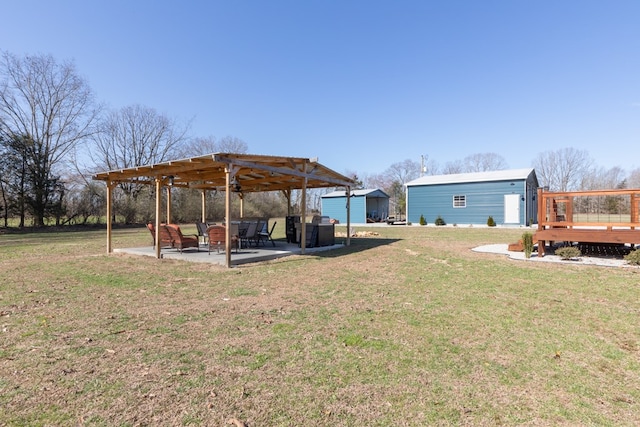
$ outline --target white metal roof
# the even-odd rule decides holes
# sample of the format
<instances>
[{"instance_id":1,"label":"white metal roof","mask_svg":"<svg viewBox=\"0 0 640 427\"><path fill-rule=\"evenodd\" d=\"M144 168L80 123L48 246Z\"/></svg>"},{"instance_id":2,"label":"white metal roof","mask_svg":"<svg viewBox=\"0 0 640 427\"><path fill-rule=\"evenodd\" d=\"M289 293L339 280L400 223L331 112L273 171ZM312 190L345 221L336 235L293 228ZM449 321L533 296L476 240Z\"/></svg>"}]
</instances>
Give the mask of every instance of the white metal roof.
<instances>
[{"instance_id":1,"label":"white metal roof","mask_svg":"<svg viewBox=\"0 0 640 427\"><path fill-rule=\"evenodd\" d=\"M525 168L523 169L516 169L495 171L467 173L440 175L424 176L409 182L404 185L408 186L430 185L475 182L483 182L527 179L534 170L533 168Z\"/></svg>"}]
</instances>

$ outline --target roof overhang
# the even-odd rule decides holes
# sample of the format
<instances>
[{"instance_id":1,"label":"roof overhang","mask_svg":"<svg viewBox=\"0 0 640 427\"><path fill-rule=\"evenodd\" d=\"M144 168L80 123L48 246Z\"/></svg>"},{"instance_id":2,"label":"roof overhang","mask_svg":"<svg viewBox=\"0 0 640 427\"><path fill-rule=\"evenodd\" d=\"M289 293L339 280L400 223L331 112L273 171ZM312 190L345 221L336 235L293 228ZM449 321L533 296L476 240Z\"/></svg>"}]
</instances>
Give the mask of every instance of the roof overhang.
<instances>
[{"instance_id":1,"label":"roof overhang","mask_svg":"<svg viewBox=\"0 0 640 427\"><path fill-rule=\"evenodd\" d=\"M217 189L225 191L227 183L227 173L236 181L243 193L342 186L349 187L355 185L353 180L317 162L317 159L226 153L213 153L201 156L97 173L92 179L115 183L130 182L151 185L160 180L165 184L171 183L175 187L202 189Z\"/></svg>"}]
</instances>

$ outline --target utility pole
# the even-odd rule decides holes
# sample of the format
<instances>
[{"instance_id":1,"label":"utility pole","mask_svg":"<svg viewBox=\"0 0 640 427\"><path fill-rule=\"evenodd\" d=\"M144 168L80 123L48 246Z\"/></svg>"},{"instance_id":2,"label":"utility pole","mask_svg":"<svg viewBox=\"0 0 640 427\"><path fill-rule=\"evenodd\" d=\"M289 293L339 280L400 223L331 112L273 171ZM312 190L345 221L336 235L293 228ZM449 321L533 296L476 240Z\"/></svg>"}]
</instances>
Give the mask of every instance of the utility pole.
<instances>
[{"instance_id":1,"label":"utility pole","mask_svg":"<svg viewBox=\"0 0 640 427\"><path fill-rule=\"evenodd\" d=\"M428 158L428 155L421 155L421 165L420 174L421 178L426 172L426 167L425 163Z\"/></svg>"}]
</instances>

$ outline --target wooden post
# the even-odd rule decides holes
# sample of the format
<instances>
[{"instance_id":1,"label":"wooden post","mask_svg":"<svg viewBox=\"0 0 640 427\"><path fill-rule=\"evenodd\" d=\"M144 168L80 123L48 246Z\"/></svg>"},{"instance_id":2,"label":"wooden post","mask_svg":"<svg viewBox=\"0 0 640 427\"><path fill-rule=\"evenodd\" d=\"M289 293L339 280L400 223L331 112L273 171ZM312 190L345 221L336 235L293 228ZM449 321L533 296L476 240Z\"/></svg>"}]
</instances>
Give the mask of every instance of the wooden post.
<instances>
[{"instance_id":1,"label":"wooden post","mask_svg":"<svg viewBox=\"0 0 640 427\"><path fill-rule=\"evenodd\" d=\"M346 245L349 246L350 244L350 239L351 235L350 230L350 210L351 188L349 185L347 188L346 186L347 194L347 201L346 205L347 213L347 228L346 235L347 233L346 241Z\"/></svg>"},{"instance_id":2,"label":"wooden post","mask_svg":"<svg viewBox=\"0 0 640 427\"><path fill-rule=\"evenodd\" d=\"M203 189L201 192L201 222L206 223L206 190Z\"/></svg>"},{"instance_id":3,"label":"wooden post","mask_svg":"<svg viewBox=\"0 0 640 427\"><path fill-rule=\"evenodd\" d=\"M106 216L107 236L107 253L112 253L113 250L112 245L112 200L114 184L112 181L107 181L106 207L107 213L106 211L107 218Z\"/></svg>"},{"instance_id":4,"label":"wooden post","mask_svg":"<svg viewBox=\"0 0 640 427\"><path fill-rule=\"evenodd\" d=\"M225 171L225 178L226 182L225 193L225 224L226 228L225 233L225 264L228 269L231 265L231 211L230 204L231 196L230 198L231 173L232 165L228 165Z\"/></svg>"},{"instance_id":5,"label":"wooden post","mask_svg":"<svg viewBox=\"0 0 640 427\"><path fill-rule=\"evenodd\" d=\"M155 193L156 197L155 214L155 240L156 244L155 246L156 258L161 259L160 229L161 219L161 192L162 186L160 177L156 177L155 182Z\"/></svg>"},{"instance_id":6,"label":"wooden post","mask_svg":"<svg viewBox=\"0 0 640 427\"><path fill-rule=\"evenodd\" d=\"M544 225L546 216L546 200L543 195L543 188L538 188L537 192L538 220L538 230L540 231L544 229ZM538 240L538 256L544 256L545 242L544 240Z\"/></svg>"},{"instance_id":7,"label":"wooden post","mask_svg":"<svg viewBox=\"0 0 640 427\"><path fill-rule=\"evenodd\" d=\"M167 195L166 215L166 222L167 224L171 224L171 186L167 186L167 191L166 189Z\"/></svg>"}]
</instances>

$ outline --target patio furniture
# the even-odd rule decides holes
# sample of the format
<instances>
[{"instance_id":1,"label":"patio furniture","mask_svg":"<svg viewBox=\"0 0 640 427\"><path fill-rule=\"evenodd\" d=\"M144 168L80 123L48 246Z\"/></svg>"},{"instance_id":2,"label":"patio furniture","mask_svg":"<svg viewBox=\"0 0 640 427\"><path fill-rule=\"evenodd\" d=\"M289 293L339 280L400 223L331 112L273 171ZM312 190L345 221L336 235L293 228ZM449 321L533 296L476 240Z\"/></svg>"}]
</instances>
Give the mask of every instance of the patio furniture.
<instances>
[{"instance_id":1,"label":"patio furniture","mask_svg":"<svg viewBox=\"0 0 640 427\"><path fill-rule=\"evenodd\" d=\"M167 231L162 226L160 229L160 248L173 248L173 240ZM152 236L153 242L154 249L156 244L155 240L156 234L155 227L153 223L148 223L147 228L150 232Z\"/></svg>"},{"instance_id":2,"label":"patio furniture","mask_svg":"<svg viewBox=\"0 0 640 427\"><path fill-rule=\"evenodd\" d=\"M277 223L277 221L274 221L272 225L270 230L268 230L268 223L269 222L265 223L265 227L259 232L259 241L262 241L266 243L267 240L271 242L274 247L276 246L274 241L272 238L272 234L274 230Z\"/></svg>"},{"instance_id":3,"label":"patio furniture","mask_svg":"<svg viewBox=\"0 0 640 427\"><path fill-rule=\"evenodd\" d=\"M241 237L242 241L244 242L247 247L251 245L251 241L255 243L257 239L258 228L258 222L252 221L248 223L248 226L245 232Z\"/></svg>"},{"instance_id":4,"label":"patio furniture","mask_svg":"<svg viewBox=\"0 0 640 427\"><path fill-rule=\"evenodd\" d=\"M202 222L196 222L195 224L198 231L198 236L202 238L202 243L205 244L207 243L207 229L208 225L206 223Z\"/></svg>"},{"instance_id":5,"label":"patio furniture","mask_svg":"<svg viewBox=\"0 0 640 427\"><path fill-rule=\"evenodd\" d=\"M220 253L220 249L226 249L226 227L221 225L212 225L206 229L206 232L208 240L209 255L212 248L216 248L218 253ZM237 235L231 234L231 249L235 248L238 253L238 240L239 240Z\"/></svg>"},{"instance_id":6,"label":"patio furniture","mask_svg":"<svg viewBox=\"0 0 640 427\"><path fill-rule=\"evenodd\" d=\"M199 238L197 234L191 235L183 235L181 231L179 226L175 224L167 224L161 227L166 229L172 240L173 245L178 251L182 253L185 248L195 247L199 252Z\"/></svg>"}]
</instances>

